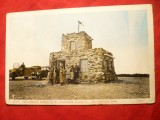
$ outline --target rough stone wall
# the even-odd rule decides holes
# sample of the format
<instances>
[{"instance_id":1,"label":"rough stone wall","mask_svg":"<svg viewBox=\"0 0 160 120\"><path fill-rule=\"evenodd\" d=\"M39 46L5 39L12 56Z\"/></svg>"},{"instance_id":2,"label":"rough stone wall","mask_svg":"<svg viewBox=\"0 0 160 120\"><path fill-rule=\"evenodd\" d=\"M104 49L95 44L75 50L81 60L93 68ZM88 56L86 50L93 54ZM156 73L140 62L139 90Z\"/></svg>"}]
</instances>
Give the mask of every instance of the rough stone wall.
<instances>
[{"instance_id":1,"label":"rough stone wall","mask_svg":"<svg viewBox=\"0 0 160 120\"><path fill-rule=\"evenodd\" d=\"M80 67L80 60L83 59L87 59L88 61L88 71L85 73L80 73L80 78L83 80L91 80L95 81L96 80L98 81L103 80L105 79L104 72L103 63L105 58L104 54L107 54L108 52L102 48L94 48L96 49L91 49L83 51L81 50L69 53L65 52L54 52L50 54L50 63L53 63L54 58L60 59L64 59L65 61L65 65L66 65L65 67L67 71L69 70L71 65L72 65L78 64Z\"/></svg>"},{"instance_id":2,"label":"rough stone wall","mask_svg":"<svg viewBox=\"0 0 160 120\"><path fill-rule=\"evenodd\" d=\"M63 33L62 38L62 42L61 51L66 52L71 52L70 47L70 42L73 41L75 42L76 50L80 51L83 50L91 49L92 47L92 38L84 32L81 32L77 33L73 33L65 35Z\"/></svg>"}]
</instances>

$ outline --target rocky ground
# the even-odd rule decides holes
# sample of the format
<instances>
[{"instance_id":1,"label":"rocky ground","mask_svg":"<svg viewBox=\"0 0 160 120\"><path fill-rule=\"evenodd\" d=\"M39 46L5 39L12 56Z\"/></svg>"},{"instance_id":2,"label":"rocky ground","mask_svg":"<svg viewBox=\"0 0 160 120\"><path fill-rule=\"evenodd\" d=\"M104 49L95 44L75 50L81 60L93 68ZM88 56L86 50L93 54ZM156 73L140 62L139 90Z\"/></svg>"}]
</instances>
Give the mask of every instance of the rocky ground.
<instances>
[{"instance_id":1,"label":"rocky ground","mask_svg":"<svg viewBox=\"0 0 160 120\"><path fill-rule=\"evenodd\" d=\"M20 79L14 80L10 80L9 85L9 95L10 99L21 99L40 100L58 100L65 99L63 100L72 99L119 99L123 99L142 98L149 98L149 78L131 77L120 77L118 81L109 83L85 83L76 85L74 84L67 84L63 85L63 86L58 84L54 85L51 85L47 84L49 80L26 80Z\"/></svg>"}]
</instances>

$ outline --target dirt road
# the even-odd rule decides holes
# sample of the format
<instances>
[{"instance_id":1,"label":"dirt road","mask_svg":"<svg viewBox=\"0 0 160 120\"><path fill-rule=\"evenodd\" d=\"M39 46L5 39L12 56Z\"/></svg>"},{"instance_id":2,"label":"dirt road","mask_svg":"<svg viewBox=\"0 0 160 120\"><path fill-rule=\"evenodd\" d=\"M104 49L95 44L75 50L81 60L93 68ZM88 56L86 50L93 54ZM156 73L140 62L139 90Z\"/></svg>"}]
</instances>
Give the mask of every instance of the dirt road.
<instances>
[{"instance_id":1,"label":"dirt road","mask_svg":"<svg viewBox=\"0 0 160 120\"><path fill-rule=\"evenodd\" d=\"M141 98L148 98L149 96L149 80L148 78L130 77L122 77L116 82L109 83L105 84L104 83L94 84L90 84L88 83L75 85L73 84L67 84L62 86L58 84L54 85L51 85L47 84L48 80L18 80L10 81L9 84L9 95L10 99L21 99L40 100L58 100L65 99L63 100L71 99L69 100L76 99L122 99Z\"/></svg>"}]
</instances>

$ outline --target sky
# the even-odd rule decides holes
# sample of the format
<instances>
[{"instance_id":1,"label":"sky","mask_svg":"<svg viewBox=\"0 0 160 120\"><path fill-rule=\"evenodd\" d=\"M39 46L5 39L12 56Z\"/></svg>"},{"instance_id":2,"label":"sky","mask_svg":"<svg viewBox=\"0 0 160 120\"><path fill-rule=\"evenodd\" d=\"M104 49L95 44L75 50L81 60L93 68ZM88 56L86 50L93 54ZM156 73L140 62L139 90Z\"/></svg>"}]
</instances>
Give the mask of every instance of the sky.
<instances>
[{"instance_id":1,"label":"sky","mask_svg":"<svg viewBox=\"0 0 160 120\"><path fill-rule=\"evenodd\" d=\"M63 34L78 32L78 20L84 24L80 26L80 31L85 31L88 35L92 37L93 41L93 48L103 48L113 53L116 73L148 73L149 69L148 63L149 58L148 49L148 33L147 10L115 10L113 11L100 11L88 12L86 11L69 13L57 12L50 12L47 14L42 12L32 14L28 13L12 13L7 19L7 58L6 62L11 69L14 63L19 63L20 65L23 61L27 67L32 66L38 65L43 66L49 65L49 54L52 52L61 51L61 39Z\"/></svg>"}]
</instances>

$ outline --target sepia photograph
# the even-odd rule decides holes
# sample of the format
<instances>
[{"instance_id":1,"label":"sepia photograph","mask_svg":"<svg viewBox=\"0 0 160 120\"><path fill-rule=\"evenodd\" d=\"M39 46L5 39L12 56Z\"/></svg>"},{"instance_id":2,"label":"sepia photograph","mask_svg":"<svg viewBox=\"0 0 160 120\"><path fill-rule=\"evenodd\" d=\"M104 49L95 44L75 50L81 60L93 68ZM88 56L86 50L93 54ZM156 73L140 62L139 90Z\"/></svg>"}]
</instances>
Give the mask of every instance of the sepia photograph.
<instances>
[{"instance_id":1,"label":"sepia photograph","mask_svg":"<svg viewBox=\"0 0 160 120\"><path fill-rule=\"evenodd\" d=\"M32 11L8 13L6 19L6 92L6 103L10 105L79 105L132 104L150 104L155 102L155 86L154 63L154 44L153 19L152 6L148 4L144 5L133 5L111 6L88 7L80 8L53 9L49 10Z\"/></svg>"}]
</instances>

